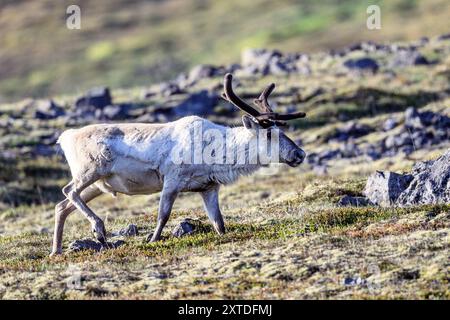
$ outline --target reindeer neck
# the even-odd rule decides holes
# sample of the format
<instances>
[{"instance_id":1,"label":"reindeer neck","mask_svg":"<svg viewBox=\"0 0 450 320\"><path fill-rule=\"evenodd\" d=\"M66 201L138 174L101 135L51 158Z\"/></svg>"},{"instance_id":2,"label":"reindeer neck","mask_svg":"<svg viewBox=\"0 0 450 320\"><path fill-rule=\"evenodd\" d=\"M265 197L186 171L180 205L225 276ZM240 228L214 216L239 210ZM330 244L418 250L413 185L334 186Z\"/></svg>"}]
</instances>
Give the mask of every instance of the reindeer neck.
<instances>
[{"instance_id":1,"label":"reindeer neck","mask_svg":"<svg viewBox=\"0 0 450 320\"><path fill-rule=\"evenodd\" d=\"M255 142L255 136L249 130L244 127L235 127L233 128L229 128L227 134L227 142L230 142L234 146L235 161L222 165L212 165L212 179L217 182L223 184L228 184L234 182L241 176L249 175L261 168L261 165L257 163L251 163L249 160L249 156L250 152L256 152L257 144L251 142ZM244 153L245 155L244 161L237 162L237 153Z\"/></svg>"}]
</instances>

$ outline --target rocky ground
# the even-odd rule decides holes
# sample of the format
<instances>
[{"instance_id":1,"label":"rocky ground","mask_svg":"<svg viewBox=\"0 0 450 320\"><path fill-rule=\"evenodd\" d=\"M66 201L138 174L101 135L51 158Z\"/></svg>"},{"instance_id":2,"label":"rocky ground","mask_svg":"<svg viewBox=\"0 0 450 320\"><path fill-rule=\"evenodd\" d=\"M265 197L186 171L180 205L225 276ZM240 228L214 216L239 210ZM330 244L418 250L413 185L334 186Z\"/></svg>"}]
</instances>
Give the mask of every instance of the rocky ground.
<instances>
[{"instance_id":1,"label":"rocky ground","mask_svg":"<svg viewBox=\"0 0 450 320\"><path fill-rule=\"evenodd\" d=\"M320 52L313 54L291 54L268 50L245 50L238 64L223 66L200 65L171 81L144 88L111 91L107 88L94 88L82 96L66 96L43 100L29 99L0 107L0 298L391 298L449 299L449 211L448 200L429 203L390 203L390 190L380 203L367 192L367 178L379 170L423 178L416 170L431 168L433 163L412 165L421 161L436 159L450 148L450 36L444 35L409 43L384 44L372 43L357 44L338 52ZM238 94L248 99L255 97L270 81L278 84L272 100L278 111L306 111L307 118L294 121L286 131L309 154L306 163L296 170L282 166L243 179L235 185L223 188L220 198L229 232L223 237L215 236L208 224L197 194L186 194L177 202L163 242L148 244L145 239L154 226L158 196L111 199L106 196L93 202L92 207L105 219L112 243L121 244L115 249L96 251L76 251L76 240L90 238L89 224L76 213L70 217L66 229L64 247L74 246L61 257L49 259L54 205L62 196L59 189L69 180L68 168L54 141L64 129L99 122L165 122L190 114L201 115L219 123L239 125L239 112L220 99L222 77L227 72L234 72ZM178 225L185 218L197 219L191 233L181 237L172 236L186 230ZM408 177L402 192L415 186ZM448 175L430 176L441 184ZM132 224L132 232L117 232Z\"/></svg>"}]
</instances>

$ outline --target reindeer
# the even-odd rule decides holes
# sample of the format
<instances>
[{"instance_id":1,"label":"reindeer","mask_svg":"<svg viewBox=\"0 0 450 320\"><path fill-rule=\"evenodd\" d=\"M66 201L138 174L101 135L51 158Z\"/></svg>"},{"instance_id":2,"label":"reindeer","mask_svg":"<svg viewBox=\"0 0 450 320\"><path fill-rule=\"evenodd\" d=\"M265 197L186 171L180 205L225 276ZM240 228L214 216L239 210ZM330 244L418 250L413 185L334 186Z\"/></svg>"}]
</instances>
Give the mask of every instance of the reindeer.
<instances>
[{"instance_id":1,"label":"reindeer","mask_svg":"<svg viewBox=\"0 0 450 320\"><path fill-rule=\"evenodd\" d=\"M160 240L162 231L169 218L174 201L180 192L199 192L203 199L205 209L216 232L220 235L225 233L224 221L219 207L218 194L220 186L232 183L243 175L250 175L265 164L258 162L248 163L248 155L241 164L236 161L211 163L180 163L175 161L174 150L184 151L188 154L199 135L209 131L221 134L227 133L226 140L227 147L234 146L247 154L259 145L253 143L261 131L270 142L277 136L279 148L277 158L271 162L285 163L293 167L300 165L305 157L305 152L284 134L280 128L288 120L305 117L305 113L279 114L272 110L267 99L275 87L274 83L268 86L254 102L259 109L253 108L238 97L232 90L232 74L226 74L224 78L224 91L222 97L246 113L242 118L243 126L230 128L216 124L196 116L188 116L175 121L163 124L130 123L89 125L79 129L71 129L64 131L58 140L70 167L72 179L62 190L66 198L55 206L55 226L52 251L51 255L62 254L62 239L65 220L76 208L86 217L91 224L94 235L102 244L108 245L104 223L86 204L103 193L134 195L161 192L156 228L151 236L151 242ZM197 124L201 125L201 132L194 133L194 140L189 139ZM201 145L205 148L211 145L210 141Z\"/></svg>"}]
</instances>

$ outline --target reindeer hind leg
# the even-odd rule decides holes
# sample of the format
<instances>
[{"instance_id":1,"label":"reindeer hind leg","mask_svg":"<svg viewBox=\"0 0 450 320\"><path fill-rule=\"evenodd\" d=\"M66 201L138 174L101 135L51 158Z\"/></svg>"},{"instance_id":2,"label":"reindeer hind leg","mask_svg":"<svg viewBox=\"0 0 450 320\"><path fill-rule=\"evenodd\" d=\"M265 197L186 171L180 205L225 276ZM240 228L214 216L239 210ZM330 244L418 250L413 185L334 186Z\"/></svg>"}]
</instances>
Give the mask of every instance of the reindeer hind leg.
<instances>
[{"instance_id":1,"label":"reindeer hind leg","mask_svg":"<svg viewBox=\"0 0 450 320\"><path fill-rule=\"evenodd\" d=\"M96 215L87 205L80 195L82 191L88 187L102 177L96 172L94 171L88 171L81 176L73 179L73 183L65 187L63 191L67 196L70 201L90 222L92 226L93 231L96 237L102 244L106 244L106 230L103 222L101 218Z\"/></svg>"},{"instance_id":2,"label":"reindeer hind leg","mask_svg":"<svg viewBox=\"0 0 450 320\"><path fill-rule=\"evenodd\" d=\"M69 199L65 199L59 203L55 206L55 225L52 250L51 256L63 253L62 252L62 242L64 225L67 217L74 211L75 211L76 207L71 203ZM87 188L81 192L81 197L86 203L92 200L97 197L103 193L100 189L93 185L92 185Z\"/></svg>"}]
</instances>

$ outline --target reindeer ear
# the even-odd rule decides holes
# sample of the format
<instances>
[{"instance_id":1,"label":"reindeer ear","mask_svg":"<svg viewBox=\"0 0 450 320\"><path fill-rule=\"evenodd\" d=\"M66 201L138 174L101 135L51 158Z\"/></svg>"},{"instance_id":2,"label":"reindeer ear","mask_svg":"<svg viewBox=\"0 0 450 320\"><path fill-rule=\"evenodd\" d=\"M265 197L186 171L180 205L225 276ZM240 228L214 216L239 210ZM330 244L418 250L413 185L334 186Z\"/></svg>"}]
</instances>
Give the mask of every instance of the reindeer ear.
<instances>
[{"instance_id":1,"label":"reindeer ear","mask_svg":"<svg viewBox=\"0 0 450 320\"><path fill-rule=\"evenodd\" d=\"M252 129L254 130L258 128L259 126L255 120L251 117L247 115L243 115L242 117L242 121L245 128L248 129Z\"/></svg>"}]
</instances>

